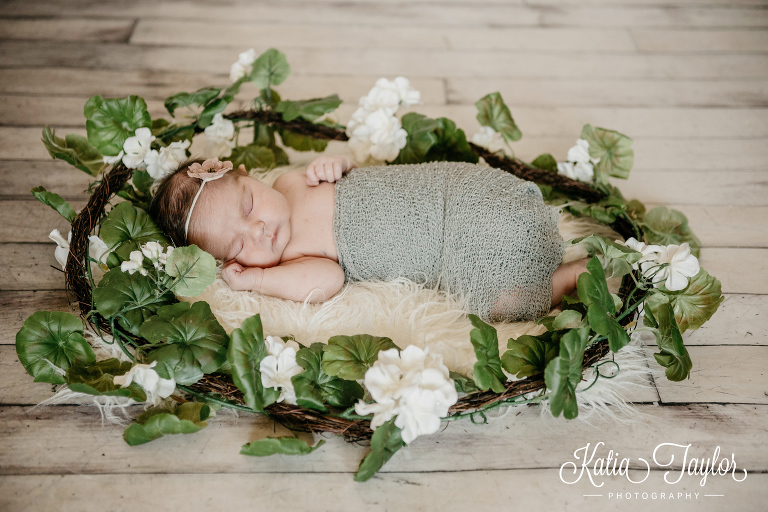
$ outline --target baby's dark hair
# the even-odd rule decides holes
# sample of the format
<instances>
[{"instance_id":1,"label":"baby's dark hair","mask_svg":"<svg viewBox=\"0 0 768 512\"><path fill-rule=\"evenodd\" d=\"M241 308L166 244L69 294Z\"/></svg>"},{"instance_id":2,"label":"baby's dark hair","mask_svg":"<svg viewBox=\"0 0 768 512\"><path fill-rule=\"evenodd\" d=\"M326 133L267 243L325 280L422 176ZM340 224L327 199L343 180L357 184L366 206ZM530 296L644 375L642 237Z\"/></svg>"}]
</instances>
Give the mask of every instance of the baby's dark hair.
<instances>
[{"instance_id":1,"label":"baby's dark hair","mask_svg":"<svg viewBox=\"0 0 768 512\"><path fill-rule=\"evenodd\" d=\"M150 203L149 214L158 226L171 240L176 247L188 245L188 238L185 234L185 224L192 203L201 185L201 181L188 176L187 171L190 165L194 163L202 164L204 159L191 159L184 162L178 170L162 178Z\"/></svg>"}]
</instances>

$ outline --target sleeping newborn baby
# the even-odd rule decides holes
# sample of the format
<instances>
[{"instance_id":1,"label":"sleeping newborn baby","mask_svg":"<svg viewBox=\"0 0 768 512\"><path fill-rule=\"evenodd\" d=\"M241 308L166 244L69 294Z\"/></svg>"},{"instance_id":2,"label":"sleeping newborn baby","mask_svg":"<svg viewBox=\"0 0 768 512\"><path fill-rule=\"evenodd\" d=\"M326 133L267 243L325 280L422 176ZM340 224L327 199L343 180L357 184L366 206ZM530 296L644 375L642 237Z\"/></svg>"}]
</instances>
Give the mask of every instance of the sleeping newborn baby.
<instances>
[{"instance_id":1,"label":"sleeping newborn baby","mask_svg":"<svg viewBox=\"0 0 768 512\"><path fill-rule=\"evenodd\" d=\"M348 281L385 280L404 277L461 295L466 300L467 310L487 321L533 320L547 314L567 294L573 294L579 273L584 272L587 258L561 266L565 244L557 229L558 209L545 204L537 185L488 166L458 162L436 162L408 165L388 165L360 168L345 156L320 156L303 171L285 172L270 187L248 174L243 166L234 170L232 164L215 159L189 162L160 182L149 213L177 247L194 243L224 263L221 276L233 290L246 290L290 300L316 302L332 298Z\"/></svg>"}]
</instances>

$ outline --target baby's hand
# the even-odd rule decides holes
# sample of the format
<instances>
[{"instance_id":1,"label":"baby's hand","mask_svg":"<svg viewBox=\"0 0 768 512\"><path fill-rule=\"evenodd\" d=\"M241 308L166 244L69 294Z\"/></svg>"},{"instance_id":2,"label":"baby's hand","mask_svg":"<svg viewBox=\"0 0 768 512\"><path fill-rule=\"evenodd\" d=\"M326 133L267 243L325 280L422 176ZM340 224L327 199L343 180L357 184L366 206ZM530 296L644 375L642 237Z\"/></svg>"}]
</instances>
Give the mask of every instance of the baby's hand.
<instances>
[{"instance_id":1,"label":"baby's hand","mask_svg":"<svg viewBox=\"0 0 768 512\"><path fill-rule=\"evenodd\" d=\"M256 267L245 267L236 262L232 262L224 265L222 269L221 277L230 287L233 291L254 291L258 292L263 278L263 269Z\"/></svg>"},{"instance_id":2,"label":"baby's hand","mask_svg":"<svg viewBox=\"0 0 768 512\"><path fill-rule=\"evenodd\" d=\"M306 170L306 180L308 186L317 186L321 181L334 182L342 177L343 173L359 166L355 162L344 156L322 156L317 158L309 164Z\"/></svg>"}]
</instances>

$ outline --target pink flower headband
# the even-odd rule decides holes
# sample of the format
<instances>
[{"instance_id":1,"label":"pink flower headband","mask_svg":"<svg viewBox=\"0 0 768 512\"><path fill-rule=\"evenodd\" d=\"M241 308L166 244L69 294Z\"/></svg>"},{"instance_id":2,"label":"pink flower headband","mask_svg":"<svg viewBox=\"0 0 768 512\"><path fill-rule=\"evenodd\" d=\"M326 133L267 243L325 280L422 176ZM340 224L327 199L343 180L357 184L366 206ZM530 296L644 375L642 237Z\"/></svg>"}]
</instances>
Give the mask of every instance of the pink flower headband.
<instances>
[{"instance_id":1,"label":"pink flower headband","mask_svg":"<svg viewBox=\"0 0 768 512\"><path fill-rule=\"evenodd\" d=\"M188 176L202 180L201 185L196 194L190 207L186 221L184 234L186 239L188 235L188 229L193 209L198 199L203 188L206 183L220 178L229 171L233 169L233 164L229 161L220 162L216 157L204 161L202 165L198 163L192 163L187 171Z\"/></svg>"}]
</instances>

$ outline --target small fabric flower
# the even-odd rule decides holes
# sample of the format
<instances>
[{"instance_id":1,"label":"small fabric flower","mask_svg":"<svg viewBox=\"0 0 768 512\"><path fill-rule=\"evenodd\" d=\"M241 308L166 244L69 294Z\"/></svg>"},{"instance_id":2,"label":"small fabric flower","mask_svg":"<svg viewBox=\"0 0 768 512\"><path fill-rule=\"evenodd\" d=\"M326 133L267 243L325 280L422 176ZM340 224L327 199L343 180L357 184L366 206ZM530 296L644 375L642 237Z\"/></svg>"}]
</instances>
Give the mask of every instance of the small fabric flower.
<instances>
[{"instance_id":1,"label":"small fabric flower","mask_svg":"<svg viewBox=\"0 0 768 512\"><path fill-rule=\"evenodd\" d=\"M578 139L575 146L570 148L567 154L567 160L574 163L590 164L589 163L595 164L599 162L599 158L596 159L591 157L589 153L589 142L584 139Z\"/></svg>"},{"instance_id":2,"label":"small fabric flower","mask_svg":"<svg viewBox=\"0 0 768 512\"><path fill-rule=\"evenodd\" d=\"M123 147L125 154L122 159L125 166L131 169L146 169L145 157L151 149L151 144L155 139L149 128L143 127L136 129L134 136L125 140Z\"/></svg>"},{"instance_id":3,"label":"small fabric flower","mask_svg":"<svg viewBox=\"0 0 768 512\"><path fill-rule=\"evenodd\" d=\"M594 178L594 164L598 163L600 159L591 158L589 154L589 142L584 139L578 139L576 145L570 148L567 155L568 162L557 163L558 174L564 175L571 179L586 182L591 182Z\"/></svg>"},{"instance_id":4,"label":"small fabric flower","mask_svg":"<svg viewBox=\"0 0 768 512\"><path fill-rule=\"evenodd\" d=\"M637 270L642 266L650 262L655 264L658 258L659 253L663 250L663 247L658 245L648 245L635 239L634 237L630 237L626 242L621 242L620 240L616 240L617 243L621 243L643 254L638 262L632 264L633 269ZM650 266L646 265L643 269L643 272Z\"/></svg>"},{"instance_id":5,"label":"small fabric flower","mask_svg":"<svg viewBox=\"0 0 768 512\"><path fill-rule=\"evenodd\" d=\"M210 181L215 180L221 177L229 171L233 169L233 165L231 161L226 161L220 162L216 157L205 160L202 164L198 163L192 163L187 171L188 176L206 181Z\"/></svg>"},{"instance_id":6,"label":"small fabric flower","mask_svg":"<svg viewBox=\"0 0 768 512\"><path fill-rule=\"evenodd\" d=\"M260 361L261 382L266 387L281 389L277 402L284 401L289 404L296 405L296 396L291 377L301 373L305 370L296 363L296 354L299 348L298 344L290 339L287 343L277 336L267 336L265 343L268 355Z\"/></svg>"},{"instance_id":7,"label":"small fabric flower","mask_svg":"<svg viewBox=\"0 0 768 512\"><path fill-rule=\"evenodd\" d=\"M439 429L441 418L447 415L450 406L457 402L458 396L453 382L446 367L442 362L442 357L430 353L428 349L422 349L412 345L401 351L394 348L379 352L377 361L365 372L364 383L375 403L367 404L361 400L355 406L355 411L361 415L374 414L370 427L375 430L385 422L396 416L394 424L402 430L402 439L407 445L420 435L435 433Z\"/></svg>"},{"instance_id":8,"label":"small fabric flower","mask_svg":"<svg viewBox=\"0 0 768 512\"><path fill-rule=\"evenodd\" d=\"M108 164L113 165L118 163L122 160L124 153L125 152L121 150L118 155L112 156L103 156L103 160L105 164Z\"/></svg>"},{"instance_id":9,"label":"small fabric flower","mask_svg":"<svg viewBox=\"0 0 768 512\"><path fill-rule=\"evenodd\" d=\"M252 65L256 59L255 49L252 48L239 54L238 59L231 67L230 72L230 80L234 82L250 74L252 69Z\"/></svg>"},{"instance_id":10,"label":"small fabric flower","mask_svg":"<svg viewBox=\"0 0 768 512\"><path fill-rule=\"evenodd\" d=\"M154 361L150 364L135 364L125 375L115 376L113 380L114 384L126 387L135 382L145 390L148 403L155 403L162 399L166 398L174 392L176 385L175 379L162 379L154 369L158 361Z\"/></svg>"},{"instance_id":11,"label":"small fabric flower","mask_svg":"<svg viewBox=\"0 0 768 512\"><path fill-rule=\"evenodd\" d=\"M398 104L406 107L420 103L420 92L414 89L407 78L400 76L391 81L381 77L377 82L372 90L376 89L380 93L384 91L393 91L397 96L398 100ZM394 108L397 108L397 103ZM371 95L369 92L369 98Z\"/></svg>"},{"instance_id":12,"label":"small fabric flower","mask_svg":"<svg viewBox=\"0 0 768 512\"><path fill-rule=\"evenodd\" d=\"M185 140L171 143L168 147L160 148L159 152L156 150L152 150L147 153L145 157L146 169L152 178L156 180L160 179L176 170L187 157L186 150L190 145L190 140Z\"/></svg>"},{"instance_id":13,"label":"small fabric flower","mask_svg":"<svg viewBox=\"0 0 768 512\"><path fill-rule=\"evenodd\" d=\"M71 241L72 232L70 231L66 240L63 238L58 229L55 229L49 234L49 238L57 244L57 247L54 252L54 255L58 263L61 265L63 270L65 270L67 260L69 252L69 248Z\"/></svg>"},{"instance_id":14,"label":"small fabric flower","mask_svg":"<svg viewBox=\"0 0 768 512\"><path fill-rule=\"evenodd\" d=\"M214 116L212 123L204 129L206 140L205 151L207 155L213 155L219 157L226 157L230 155L232 150L236 145L234 138L235 134L235 127L233 122L223 118L223 114L219 113Z\"/></svg>"},{"instance_id":15,"label":"small fabric flower","mask_svg":"<svg viewBox=\"0 0 768 512\"><path fill-rule=\"evenodd\" d=\"M144 256L141 251L132 251L129 256L129 260L121 262L121 272L127 272L131 275L138 271L142 275L147 276L147 270L143 268L143 262Z\"/></svg>"},{"instance_id":16,"label":"small fabric flower","mask_svg":"<svg viewBox=\"0 0 768 512\"><path fill-rule=\"evenodd\" d=\"M89 256L97 262L101 266L106 268L105 264L106 258L111 252L109 248L104 241L97 236L91 235L89 238Z\"/></svg>"}]
</instances>

